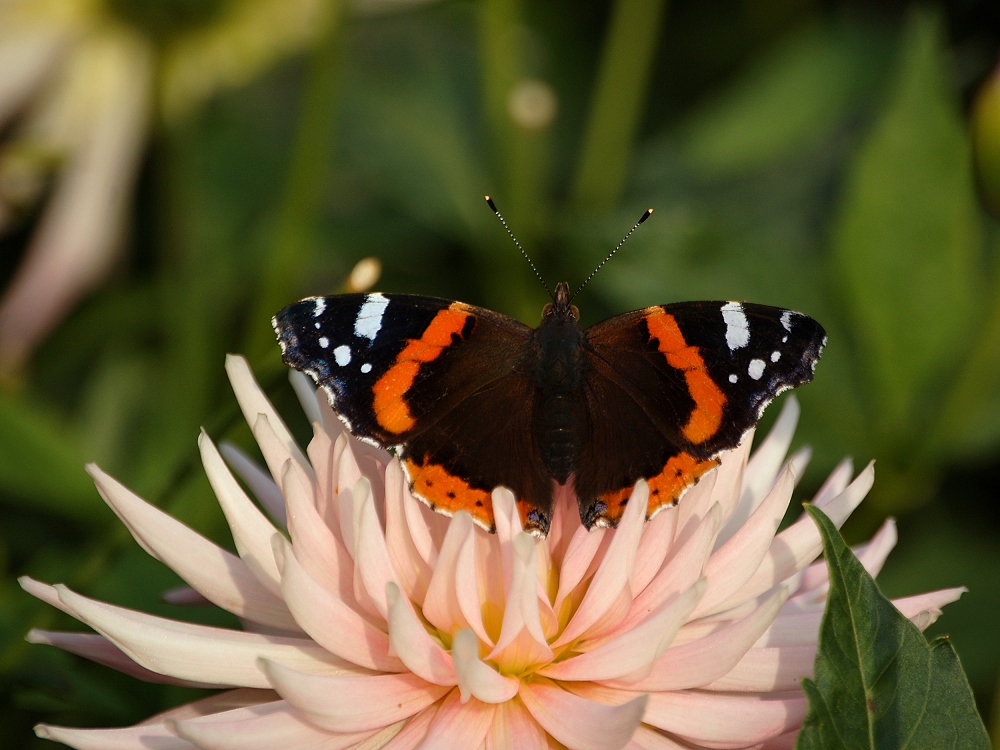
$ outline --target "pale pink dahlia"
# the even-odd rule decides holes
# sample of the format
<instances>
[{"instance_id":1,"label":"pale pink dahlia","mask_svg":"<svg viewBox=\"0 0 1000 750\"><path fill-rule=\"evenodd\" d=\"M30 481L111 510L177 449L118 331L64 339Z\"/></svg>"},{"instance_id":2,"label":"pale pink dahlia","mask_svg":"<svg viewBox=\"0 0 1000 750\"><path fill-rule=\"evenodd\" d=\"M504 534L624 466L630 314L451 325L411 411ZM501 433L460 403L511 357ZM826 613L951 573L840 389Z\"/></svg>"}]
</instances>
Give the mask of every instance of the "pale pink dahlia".
<instances>
[{"instance_id":1,"label":"pale pink dahlia","mask_svg":"<svg viewBox=\"0 0 1000 750\"><path fill-rule=\"evenodd\" d=\"M186 598L202 597L240 617L246 629L237 631L167 620L93 600L65 588L23 579L25 589L91 626L98 634L31 632L30 641L50 643L145 679L217 688L224 692L127 728L91 730L38 726L38 734L81 749L333 750L337 748L691 748L791 747L807 707L798 680L811 674L827 584L819 534L807 517L775 534L809 454L805 449L784 460L799 412L793 400L752 457L747 439L674 507L644 521L648 488L640 481L617 530L582 528L573 497L560 497L546 540L522 532L513 496L502 488L492 493L497 532L490 536L462 512L450 518L435 514L410 495L396 459L347 435L327 403L297 374L296 387L315 426L305 455L258 387L243 359L232 357L227 364L234 389L266 461L270 475L233 450L226 456L270 513L271 521L247 496L207 434L199 440L205 468L232 529L238 556L227 552L140 499L95 466L90 469L101 494L145 549L175 570L192 587ZM812 500L838 525L844 521L873 485L871 465L853 479L850 462L843 462ZM950 589L895 601L901 611L925 628L962 590ZM896 540L892 521L857 552L870 572L876 573Z\"/></svg>"}]
</instances>

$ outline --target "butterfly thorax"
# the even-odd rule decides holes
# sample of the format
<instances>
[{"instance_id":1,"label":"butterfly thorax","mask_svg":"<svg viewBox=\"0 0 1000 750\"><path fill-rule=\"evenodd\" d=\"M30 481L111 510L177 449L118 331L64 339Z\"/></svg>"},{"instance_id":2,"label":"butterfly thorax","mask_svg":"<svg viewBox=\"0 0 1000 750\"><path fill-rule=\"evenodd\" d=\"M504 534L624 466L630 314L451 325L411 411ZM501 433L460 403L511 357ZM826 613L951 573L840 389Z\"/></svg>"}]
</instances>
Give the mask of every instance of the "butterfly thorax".
<instances>
[{"instance_id":1,"label":"butterfly thorax","mask_svg":"<svg viewBox=\"0 0 1000 750\"><path fill-rule=\"evenodd\" d=\"M555 300L544 308L541 324L533 333L533 376L537 387L534 400L532 418L534 438L549 474L561 484L565 484L570 475L575 471L580 451L582 436L586 434L587 411L584 391L585 363L583 344L584 335L578 324L579 315L577 309L569 303L569 286L561 282L556 288Z\"/></svg>"}]
</instances>

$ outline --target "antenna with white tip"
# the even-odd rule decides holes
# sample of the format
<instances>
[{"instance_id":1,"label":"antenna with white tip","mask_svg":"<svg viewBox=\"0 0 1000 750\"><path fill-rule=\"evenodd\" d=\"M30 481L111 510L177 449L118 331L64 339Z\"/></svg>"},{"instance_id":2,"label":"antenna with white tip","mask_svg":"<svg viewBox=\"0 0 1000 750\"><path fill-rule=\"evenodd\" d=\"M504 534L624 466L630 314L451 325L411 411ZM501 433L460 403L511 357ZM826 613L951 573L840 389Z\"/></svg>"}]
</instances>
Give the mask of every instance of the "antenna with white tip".
<instances>
[{"instance_id":1,"label":"antenna with white tip","mask_svg":"<svg viewBox=\"0 0 1000 750\"><path fill-rule=\"evenodd\" d=\"M500 213L491 197L486 194L485 200L496 215L511 238L531 267L543 287L549 295L554 301L554 295L542 277L534 264L510 229L501 213Z\"/></svg>"},{"instance_id":2,"label":"antenna with white tip","mask_svg":"<svg viewBox=\"0 0 1000 750\"><path fill-rule=\"evenodd\" d=\"M646 221L653 212L653 208L649 208L643 214L633 227L629 231L611 252L594 270L570 297L570 301L577 296L596 274L612 257L639 226Z\"/></svg>"}]
</instances>

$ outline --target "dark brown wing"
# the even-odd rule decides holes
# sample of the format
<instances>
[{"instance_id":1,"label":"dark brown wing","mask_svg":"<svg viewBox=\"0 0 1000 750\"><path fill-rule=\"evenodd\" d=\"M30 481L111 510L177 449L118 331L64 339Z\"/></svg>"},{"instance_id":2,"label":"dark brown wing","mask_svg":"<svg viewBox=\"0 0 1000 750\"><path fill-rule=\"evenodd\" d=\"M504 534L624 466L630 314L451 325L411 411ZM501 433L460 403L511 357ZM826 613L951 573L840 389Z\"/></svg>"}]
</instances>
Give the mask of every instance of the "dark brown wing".
<instances>
[{"instance_id":1,"label":"dark brown wing","mask_svg":"<svg viewBox=\"0 0 1000 750\"><path fill-rule=\"evenodd\" d=\"M326 390L335 409L355 435L397 451L408 474L414 493L434 508L448 514L464 509L486 528L494 526L489 492L498 484L512 488L522 503L522 521L539 523L550 515L551 488L530 436L531 379L518 371L518 364L530 354L531 329L514 320L487 310L447 300L411 295L354 294L303 300L283 310L273 319L286 363L310 374Z\"/></svg>"},{"instance_id":2,"label":"dark brown wing","mask_svg":"<svg viewBox=\"0 0 1000 750\"><path fill-rule=\"evenodd\" d=\"M640 477L649 480L651 493L649 514L677 500L699 477L716 465L719 452L733 448L758 421L764 408L778 393L809 381L826 339L822 326L806 316L779 308L731 302L691 302L653 307L618 316L585 331L588 370L586 395L591 425L591 439L585 443L574 482L586 524L616 524L632 486Z\"/></svg>"}]
</instances>

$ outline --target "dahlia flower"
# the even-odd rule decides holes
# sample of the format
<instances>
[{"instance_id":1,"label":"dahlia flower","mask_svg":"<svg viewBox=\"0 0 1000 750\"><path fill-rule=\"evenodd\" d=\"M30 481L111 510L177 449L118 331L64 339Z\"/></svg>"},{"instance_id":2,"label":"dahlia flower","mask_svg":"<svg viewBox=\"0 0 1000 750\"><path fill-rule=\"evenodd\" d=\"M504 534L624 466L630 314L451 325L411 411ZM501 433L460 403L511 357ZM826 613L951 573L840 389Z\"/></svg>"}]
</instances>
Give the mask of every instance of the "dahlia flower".
<instances>
[{"instance_id":1,"label":"dahlia flower","mask_svg":"<svg viewBox=\"0 0 1000 750\"><path fill-rule=\"evenodd\" d=\"M639 482L618 528L585 530L569 492L559 497L550 533L544 540L523 532L512 493L500 487L492 493L497 532L489 535L461 511L451 518L434 513L411 496L396 458L348 435L324 398L296 373L295 387L313 423L314 435L304 453L257 385L244 360L232 356L226 363L235 392L266 462L266 471L231 447L220 452L205 433L199 440L204 467L232 530L236 555L220 548L144 501L95 466L89 467L99 492L145 550L175 570L191 587L175 600L206 600L240 617L243 631L187 624L96 601L65 587L22 578L23 588L95 629L96 634L32 631L28 640L57 646L146 680L216 688L222 692L123 729L76 729L39 725L37 734L82 749L250 750L364 748L608 748L790 748L807 708L799 680L811 674L828 581L818 531L807 517L777 532L809 451L786 456L799 412L790 398L772 431L751 456L749 437L673 507L646 521L648 488ZM813 500L839 526L873 486L872 465L855 476L847 460L834 470ZM897 600L896 607L924 628L962 591L950 589ZM890 520L858 553L867 570L876 574L896 540ZM235 468L269 514L253 503L228 467Z\"/></svg>"}]
</instances>

